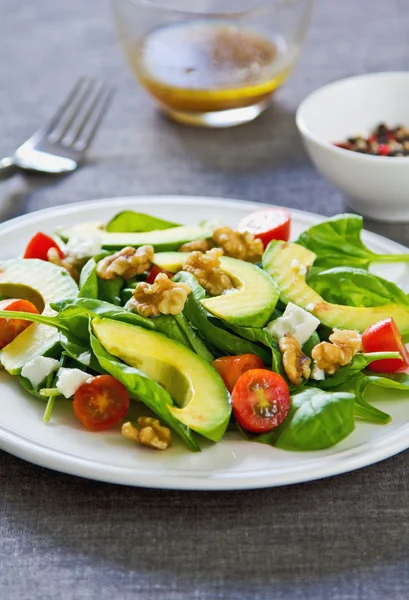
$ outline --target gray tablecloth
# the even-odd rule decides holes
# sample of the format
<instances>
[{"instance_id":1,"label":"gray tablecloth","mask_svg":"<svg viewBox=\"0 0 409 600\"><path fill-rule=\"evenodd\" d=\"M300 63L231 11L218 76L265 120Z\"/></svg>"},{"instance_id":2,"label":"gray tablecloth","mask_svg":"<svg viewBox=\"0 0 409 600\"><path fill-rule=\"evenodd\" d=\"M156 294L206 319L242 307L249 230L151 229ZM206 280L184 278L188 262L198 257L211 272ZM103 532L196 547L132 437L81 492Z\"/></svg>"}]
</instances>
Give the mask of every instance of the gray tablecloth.
<instances>
[{"instance_id":1,"label":"gray tablecloth","mask_svg":"<svg viewBox=\"0 0 409 600\"><path fill-rule=\"evenodd\" d=\"M141 490L97 483L45 470L1 452L0 459L0 599L5 600L86 600L93 599L190 600L194 599L259 600L405 600L409 597L408 502L407 453L354 473L314 483L271 490L230 493L195 493ZM19 2L0 0L0 155L7 155L49 115L80 74L103 76L117 86L116 100L91 151L88 164L72 176L56 181L35 177L0 182L0 212L11 216L53 205L121 195L160 194L188 194L233 197L280 204L330 215L346 208L342 195L319 177L301 149L294 123L294 110L306 94L331 80L368 71L408 68L409 1L405 0L318 0L307 48L289 84L278 93L275 106L251 125L224 131L198 131L167 122L154 111L127 69L117 45L107 3L91 0ZM367 227L408 243L408 227L367 222Z\"/></svg>"}]
</instances>

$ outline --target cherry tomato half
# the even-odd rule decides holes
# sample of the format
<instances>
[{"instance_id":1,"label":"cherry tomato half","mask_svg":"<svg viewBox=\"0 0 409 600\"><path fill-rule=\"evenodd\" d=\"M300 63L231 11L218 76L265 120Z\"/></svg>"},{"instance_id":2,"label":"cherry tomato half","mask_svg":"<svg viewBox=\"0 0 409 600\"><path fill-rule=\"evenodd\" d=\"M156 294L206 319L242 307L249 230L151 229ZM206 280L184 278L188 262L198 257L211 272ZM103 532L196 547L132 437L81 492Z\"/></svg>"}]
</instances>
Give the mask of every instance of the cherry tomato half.
<instances>
[{"instance_id":1,"label":"cherry tomato half","mask_svg":"<svg viewBox=\"0 0 409 600\"><path fill-rule=\"evenodd\" d=\"M74 412L77 417L84 426L93 431L100 431L108 429L119 423L125 416L129 407L129 395L124 385L113 377L109 375L99 375L101 376L92 377L80 386L75 393L73 404Z\"/></svg>"},{"instance_id":2,"label":"cherry tomato half","mask_svg":"<svg viewBox=\"0 0 409 600\"><path fill-rule=\"evenodd\" d=\"M398 328L393 318L387 318L372 325L366 329L362 336L362 341L364 352L368 353L373 352L384 352L388 351L399 352L403 360L395 359L385 359L373 362L368 367L371 371L387 373L406 370L409 366L409 354Z\"/></svg>"},{"instance_id":3,"label":"cherry tomato half","mask_svg":"<svg viewBox=\"0 0 409 600\"><path fill-rule=\"evenodd\" d=\"M290 408L290 396L288 386L281 376L265 369L254 369L246 372L238 380L232 392L232 403L233 413L240 426L249 431L256 433L264 433L272 430L282 423L287 416Z\"/></svg>"},{"instance_id":4,"label":"cherry tomato half","mask_svg":"<svg viewBox=\"0 0 409 600\"><path fill-rule=\"evenodd\" d=\"M0 318L0 349L1 349L11 342L23 331L31 324L31 322L23 319L16 319ZM0 302L0 310L7 311L27 312L36 314L40 314L34 304L26 300L18 299L6 299L1 301Z\"/></svg>"},{"instance_id":5,"label":"cherry tomato half","mask_svg":"<svg viewBox=\"0 0 409 600\"><path fill-rule=\"evenodd\" d=\"M263 369L264 366L261 358L253 354L244 354L242 355L222 357L217 359L212 363L223 379L228 390L231 393L239 378L247 371L253 369Z\"/></svg>"},{"instance_id":6,"label":"cherry tomato half","mask_svg":"<svg viewBox=\"0 0 409 600\"><path fill-rule=\"evenodd\" d=\"M39 232L32 237L27 246L24 254L24 258L29 259L40 259L46 261L48 260L47 253L50 248L56 248L59 254L60 258L64 258L64 253L58 245L54 240L54 239L43 233Z\"/></svg>"},{"instance_id":7,"label":"cherry tomato half","mask_svg":"<svg viewBox=\"0 0 409 600\"><path fill-rule=\"evenodd\" d=\"M251 213L240 222L238 227L238 231L248 231L254 234L256 238L261 239L265 248L271 240L279 240L288 241L290 236L291 220L291 215L290 211L284 208L279 207L277 208L265 209Z\"/></svg>"},{"instance_id":8,"label":"cherry tomato half","mask_svg":"<svg viewBox=\"0 0 409 600\"><path fill-rule=\"evenodd\" d=\"M150 270L146 279L146 283L153 284L155 280L157 275L160 273L165 273L169 278L173 278L174 274L161 268L156 265L152 265L151 269Z\"/></svg>"}]
</instances>

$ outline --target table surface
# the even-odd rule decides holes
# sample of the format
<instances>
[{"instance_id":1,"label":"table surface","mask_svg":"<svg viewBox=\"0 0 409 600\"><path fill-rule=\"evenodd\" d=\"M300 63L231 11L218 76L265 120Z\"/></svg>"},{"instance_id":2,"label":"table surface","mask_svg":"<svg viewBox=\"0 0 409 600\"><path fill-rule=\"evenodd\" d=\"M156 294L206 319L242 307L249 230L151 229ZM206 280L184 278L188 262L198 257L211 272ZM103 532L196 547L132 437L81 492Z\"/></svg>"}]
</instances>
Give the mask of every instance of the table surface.
<instances>
[{"instance_id":1,"label":"table surface","mask_svg":"<svg viewBox=\"0 0 409 600\"><path fill-rule=\"evenodd\" d=\"M361 471L322 481L278 489L231 493L205 493L156 491L122 487L83 480L34 466L4 453L0 454L0 556L0 598L5 600L104 599L209 600L296 600L406 600L409 596L409 526L407 452ZM330 81L362 72L408 69L408 0L377 2L370 0L318 0L306 49L295 73L286 87L277 94L275 106L250 125L219 131L192 130L169 122L156 113L128 71L115 38L108 3L93 0L19 2L2 0L0 27L0 155L7 155L50 115L80 74L103 76L117 87L115 100L82 170L55 182L40 176L0 182L0 210L3 218L56 205L106 197L149 194L179 194L220 196L275 203L328 215L347 209L343 196L317 174L301 148L294 122L295 108L309 92ZM368 222L366 227L404 243L409 241L409 226Z\"/></svg>"}]
</instances>

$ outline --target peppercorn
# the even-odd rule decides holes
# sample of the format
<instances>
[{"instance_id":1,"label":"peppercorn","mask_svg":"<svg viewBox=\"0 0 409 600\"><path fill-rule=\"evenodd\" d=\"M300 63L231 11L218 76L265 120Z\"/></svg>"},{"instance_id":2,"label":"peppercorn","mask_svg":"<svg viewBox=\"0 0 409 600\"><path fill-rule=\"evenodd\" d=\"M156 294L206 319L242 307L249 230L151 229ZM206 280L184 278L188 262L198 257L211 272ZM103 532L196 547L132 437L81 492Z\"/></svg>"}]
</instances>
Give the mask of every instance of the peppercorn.
<instances>
[{"instance_id":1,"label":"peppercorn","mask_svg":"<svg viewBox=\"0 0 409 600\"><path fill-rule=\"evenodd\" d=\"M384 123L380 123L366 139L360 135L353 137L349 137L346 141L334 143L336 146L343 149L350 150L360 153L368 154L376 156L387 156L394 157L409 156L409 129L401 125L391 129Z\"/></svg>"}]
</instances>

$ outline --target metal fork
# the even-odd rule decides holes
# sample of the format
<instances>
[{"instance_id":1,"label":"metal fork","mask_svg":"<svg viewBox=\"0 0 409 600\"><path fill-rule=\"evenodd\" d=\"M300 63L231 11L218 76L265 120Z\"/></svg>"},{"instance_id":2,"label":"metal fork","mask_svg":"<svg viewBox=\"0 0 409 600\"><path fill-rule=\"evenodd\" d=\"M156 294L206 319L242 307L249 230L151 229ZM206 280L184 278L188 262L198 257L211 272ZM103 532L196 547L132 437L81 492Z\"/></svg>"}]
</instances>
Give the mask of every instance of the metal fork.
<instances>
[{"instance_id":1,"label":"metal fork","mask_svg":"<svg viewBox=\"0 0 409 600\"><path fill-rule=\"evenodd\" d=\"M24 143L17 149L13 156L0 160L0 178L6 177L13 174L17 168L35 171L50 174L60 174L73 171L79 167L84 160L85 154L100 125L112 99L113 89L105 83L81 77L65 101L48 123L37 131Z\"/></svg>"}]
</instances>

